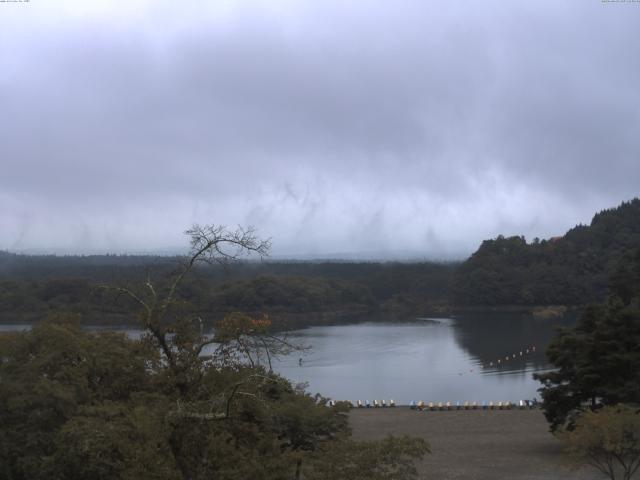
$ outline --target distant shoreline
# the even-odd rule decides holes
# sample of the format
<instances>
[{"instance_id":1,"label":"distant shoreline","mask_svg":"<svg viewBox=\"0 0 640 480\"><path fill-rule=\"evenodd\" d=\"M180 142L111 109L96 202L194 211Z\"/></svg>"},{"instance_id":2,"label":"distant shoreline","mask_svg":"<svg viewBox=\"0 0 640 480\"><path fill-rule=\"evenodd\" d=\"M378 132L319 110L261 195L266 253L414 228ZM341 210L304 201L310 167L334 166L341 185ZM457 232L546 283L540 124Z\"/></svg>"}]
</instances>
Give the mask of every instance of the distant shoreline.
<instances>
[{"instance_id":1,"label":"distant shoreline","mask_svg":"<svg viewBox=\"0 0 640 480\"><path fill-rule=\"evenodd\" d=\"M287 312L267 312L275 319L279 319L283 326L295 329L317 326L342 325L361 323L365 321L392 321L404 322L412 319L434 317L454 318L466 315L497 314L519 314L543 319L560 318L566 314L577 314L583 307L577 306L542 305L532 306L511 305L495 306L477 306L461 306L416 312L400 315L394 312L366 311L322 311L301 313ZM81 324L91 326L135 327L140 325L133 314L106 313L83 316ZM9 314L0 314L0 325L19 324L34 324L44 320L45 316L39 312L32 314L21 314L16 316ZM212 312L210 324L230 312ZM257 312L247 311L249 315Z\"/></svg>"}]
</instances>

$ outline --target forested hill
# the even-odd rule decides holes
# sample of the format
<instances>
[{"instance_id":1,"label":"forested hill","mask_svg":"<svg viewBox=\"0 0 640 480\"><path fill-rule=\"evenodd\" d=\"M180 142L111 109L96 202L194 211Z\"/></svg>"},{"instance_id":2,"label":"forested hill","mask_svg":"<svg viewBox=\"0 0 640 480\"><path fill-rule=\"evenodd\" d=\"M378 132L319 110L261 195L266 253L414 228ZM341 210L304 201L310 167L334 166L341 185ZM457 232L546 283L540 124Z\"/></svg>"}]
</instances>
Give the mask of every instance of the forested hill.
<instances>
[{"instance_id":1,"label":"forested hill","mask_svg":"<svg viewBox=\"0 0 640 480\"><path fill-rule=\"evenodd\" d=\"M320 317L332 322L339 316L349 317L381 313L402 316L441 310L448 303L455 264L428 263L270 262L238 262L228 268L205 266L196 269L191 277L183 282L179 293L182 299L191 305L205 318L220 318L231 311L252 311L290 318L297 315L296 320L318 322ZM52 312L62 311L80 314L83 321L91 323L133 323L132 308L122 297L116 301L108 291L97 287L103 285L125 285L135 288L143 285L148 276L160 284L179 266L180 257L167 257L99 255L91 256L38 256L18 255L0 251L0 322L38 321Z\"/></svg>"},{"instance_id":2,"label":"forested hill","mask_svg":"<svg viewBox=\"0 0 640 480\"><path fill-rule=\"evenodd\" d=\"M608 280L628 255L640 248L640 199L636 198L617 207L599 212L593 218L590 225L578 225L567 232L564 236L543 240L534 239L530 244L522 236L506 237L500 236L493 240L485 240L476 252L456 270L453 286L453 300L456 305L545 305L556 304L579 305L600 301L606 296Z\"/></svg>"}]
</instances>

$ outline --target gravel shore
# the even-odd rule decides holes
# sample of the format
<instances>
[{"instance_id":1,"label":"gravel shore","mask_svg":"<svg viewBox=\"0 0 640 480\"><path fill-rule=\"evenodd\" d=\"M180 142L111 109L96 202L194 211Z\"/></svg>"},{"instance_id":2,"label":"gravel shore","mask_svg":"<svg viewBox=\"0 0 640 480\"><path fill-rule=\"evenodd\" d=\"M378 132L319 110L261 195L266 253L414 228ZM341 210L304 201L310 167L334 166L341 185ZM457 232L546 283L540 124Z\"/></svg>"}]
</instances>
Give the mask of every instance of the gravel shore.
<instances>
[{"instance_id":1,"label":"gravel shore","mask_svg":"<svg viewBox=\"0 0 640 480\"><path fill-rule=\"evenodd\" d=\"M540 410L502 410L484 411L480 410L460 411L421 412L404 407L386 408L354 409L350 414L350 422L355 439L377 439L390 435L407 435L423 437L430 443L432 453L427 455L417 464L422 478L439 480L460 479L483 480L510 479L517 480L599 480L606 478L588 466L580 471L570 469L562 453L562 444L549 433L547 422Z\"/></svg>"}]
</instances>

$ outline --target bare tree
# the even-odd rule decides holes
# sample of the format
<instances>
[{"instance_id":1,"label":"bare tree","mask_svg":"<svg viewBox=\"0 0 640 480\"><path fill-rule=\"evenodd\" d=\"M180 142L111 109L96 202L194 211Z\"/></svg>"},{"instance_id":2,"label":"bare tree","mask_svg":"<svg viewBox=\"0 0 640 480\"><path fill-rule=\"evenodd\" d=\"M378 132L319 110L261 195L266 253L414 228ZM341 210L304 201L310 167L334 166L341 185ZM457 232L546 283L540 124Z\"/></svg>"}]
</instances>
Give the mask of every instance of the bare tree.
<instances>
[{"instance_id":1,"label":"bare tree","mask_svg":"<svg viewBox=\"0 0 640 480\"><path fill-rule=\"evenodd\" d=\"M231 313L216 324L215 335L205 335L202 318L181 312L180 287L187 276L201 263L227 265L245 255L256 254L262 258L268 255L271 241L259 239L253 229L238 228L232 231L223 226L195 225L184 233L190 237L190 251L181 261L177 269L165 281L155 282L148 276L142 284L131 286L105 287L133 300L139 308L140 321L153 347L160 352L167 377L180 395L173 415L177 418L205 421L210 420L224 420L232 416L232 406L244 398L262 403L262 388L269 383L281 383L282 379L272 374L272 359L306 348L289 341L285 335L276 335L271 332L271 320L265 315L258 319L242 313ZM226 386L210 383L212 370L217 371L232 370L246 372ZM205 353L209 346L214 351ZM266 371L254 367L264 366Z\"/></svg>"},{"instance_id":2,"label":"bare tree","mask_svg":"<svg viewBox=\"0 0 640 480\"><path fill-rule=\"evenodd\" d=\"M268 367L269 372L273 371L272 360L288 355L295 351L302 352L310 348L297 342L290 341L286 334L275 335L270 332L272 323L268 316L264 315L260 318L254 318L246 314L235 312L226 316L222 321L218 322L214 339L219 345L216 354L223 358L226 365L236 360L245 361L252 367L261 366Z\"/></svg>"},{"instance_id":3,"label":"bare tree","mask_svg":"<svg viewBox=\"0 0 640 480\"><path fill-rule=\"evenodd\" d=\"M191 368L193 362L197 360L205 347L215 342L213 337L205 335L200 317L188 318L168 319L170 313L179 307L178 290L185 278L200 263L227 265L245 255L256 254L263 258L269 254L271 243L269 239L265 240L258 238L254 229L238 227L233 231L222 225L199 225L195 224L184 233L190 237L190 251L181 261L177 269L163 285L159 286L148 275L144 284L134 287L127 286L105 287L130 298L140 307L140 319L142 326L149 334L160 350L169 367L179 372Z\"/></svg>"}]
</instances>

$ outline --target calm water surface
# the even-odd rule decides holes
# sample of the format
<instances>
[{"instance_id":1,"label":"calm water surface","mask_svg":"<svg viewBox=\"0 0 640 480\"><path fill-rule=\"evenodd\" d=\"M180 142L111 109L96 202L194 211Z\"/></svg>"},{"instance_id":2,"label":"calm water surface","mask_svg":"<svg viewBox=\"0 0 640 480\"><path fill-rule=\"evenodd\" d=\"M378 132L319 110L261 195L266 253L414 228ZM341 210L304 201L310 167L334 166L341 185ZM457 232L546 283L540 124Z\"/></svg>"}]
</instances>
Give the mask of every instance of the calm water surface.
<instances>
[{"instance_id":1,"label":"calm water surface","mask_svg":"<svg viewBox=\"0 0 640 480\"><path fill-rule=\"evenodd\" d=\"M544 357L544 351L558 322L538 321L531 318L519 318L512 315L449 319L423 319L405 323L366 323L346 326L314 327L295 332L292 336L312 347L312 351L302 357L302 365L298 356L286 358L274 365L275 369L294 382L309 382L308 390L339 400L393 399L400 404L421 400L438 402L491 401L512 401L535 398L540 384L532 379L533 372L540 372L550 368Z\"/></svg>"},{"instance_id":2,"label":"calm water surface","mask_svg":"<svg viewBox=\"0 0 640 480\"><path fill-rule=\"evenodd\" d=\"M532 373L546 370L550 367L545 361L544 352L557 324L570 325L572 320L542 321L516 315L500 315L493 314L452 319L419 319L404 323L386 323L376 322L337 326L312 327L289 333L290 338L312 347L303 355L293 355L274 362L274 369L296 383L307 382L309 390L337 400L355 400L393 399L399 404L406 404L413 400L452 402L477 401L512 401L535 398L540 384L532 379ZM23 329L25 325L0 325L0 331ZM139 336L140 330L123 328L132 337Z\"/></svg>"}]
</instances>

